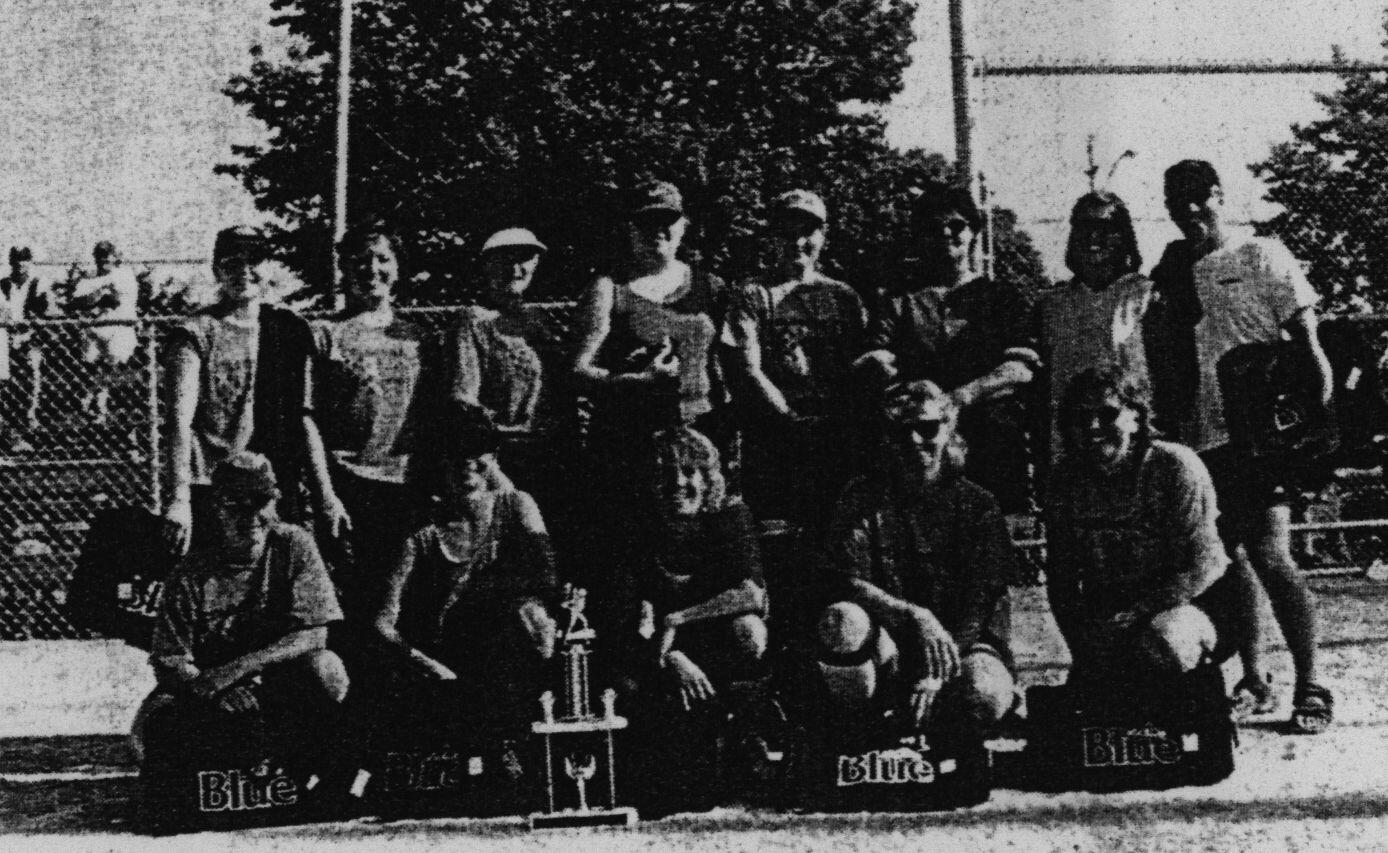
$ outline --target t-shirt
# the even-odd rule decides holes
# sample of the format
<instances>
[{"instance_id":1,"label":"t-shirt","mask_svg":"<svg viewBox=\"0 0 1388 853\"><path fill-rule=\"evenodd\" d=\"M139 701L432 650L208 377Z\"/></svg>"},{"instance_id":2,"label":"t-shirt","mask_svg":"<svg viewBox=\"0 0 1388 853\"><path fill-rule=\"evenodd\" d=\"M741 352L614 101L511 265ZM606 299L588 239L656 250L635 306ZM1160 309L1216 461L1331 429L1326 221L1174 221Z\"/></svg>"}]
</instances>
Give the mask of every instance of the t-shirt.
<instances>
[{"instance_id":1,"label":"t-shirt","mask_svg":"<svg viewBox=\"0 0 1388 853\"><path fill-rule=\"evenodd\" d=\"M1295 257L1278 240L1254 237L1232 242L1196 262L1192 270L1202 315L1194 330L1196 355L1200 373L1193 423L1184 442L1201 451L1227 443L1229 439L1218 378L1219 360L1239 346L1251 343L1272 343L1282 339L1282 328L1304 309L1316 306L1318 298Z\"/></svg>"},{"instance_id":2,"label":"t-shirt","mask_svg":"<svg viewBox=\"0 0 1388 853\"><path fill-rule=\"evenodd\" d=\"M138 319L139 285L134 273L124 267L116 267L105 275L80 279L73 289L73 298L83 298L98 294L113 304L86 311L88 317L132 321ZM133 325L94 325L84 331L84 359L89 362L99 362L111 364L124 364L132 357L137 346L137 334Z\"/></svg>"},{"instance_id":3,"label":"t-shirt","mask_svg":"<svg viewBox=\"0 0 1388 853\"><path fill-rule=\"evenodd\" d=\"M497 494L489 523L469 532L460 543L438 524L426 526L407 538L399 561L389 581L389 591L382 616L393 622L406 642L432 653L443 652L445 662L467 657L467 648L455 648L455 640L472 632L497 630L514 616L514 607L524 598L552 599L558 586L544 522L530 494L509 489Z\"/></svg>"},{"instance_id":4,"label":"t-shirt","mask_svg":"<svg viewBox=\"0 0 1388 853\"><path fill-rule=\"evenodd\" d=\"M372 324L362 314L316 322L313 327L321 365L315 374L316 405L325 442L343 467L358 477L397 483L403 482L408 462L408 450L397 445L412 409L420 384L423 353L429 332L414 322L397 317L387 325Z\"/></svg>"},{"instance_id":5,"label":"t-shirt","mask_svg":"<svg viewBox=\"0 0 1388 853\"><path fill-rule=\"evenodd\" d=\"M454 369L451 383L451 394L456 398L482 407L499 427L532 428L537 425L537 415L545 388L544 371L540 357L528 341L525 319L505 316L490 308L471 306L463 310L459 325L448 347L448 357Z\"/></svg>"},{"instance_id":6,"label":"t-shirt","mask_svg":"<svg viewBox=\"0 0 1388 853\"><path fill-rule=\"evenodd\" d=\"M200 392L193 423L194 441L192 460L192 483L208 484L213 470L229 453L248 449L254 430L255 389L259 348L259 324L241 322L232 318L203 314L189 318L175 332L173 340L191 346L200 359Z\"/></svg>"},{"instance_id":7,"label":"t-shirt","mask_svg":"<svg viewBox=\"0 0 1388 853\"><path fill-rule=\"evenodd\" d=\"M1101 476L1077 464L1063 460L1057 468L1050 488L1047 510L1048 557L1047 573L1050 583L1078 589L1084 613L1099 621L1145 600L1186 573L1198 577L1221 575L1229 562L1215 526L1218 514L1214 489L1208 470L1193 451L1180 445L1155 440L1137 462L1109 476Z\"/></svg>"},{"instance_id":8,"label":"t-shirt","mask_svg":"<svg viewBox=\"0 0 1388 853\"><path fill-rule=\"evenodd\" d=\"M805 416L846 415L841 405L847 391L853 361L863 353L866 317L861 298L847 284L821 276L815 281L799 284L778 298L777 288L759 280L744 283L734 291L729 308L729 322L724 333L724 342L734 346L741 345L743 324L754 326L761 353L762 370L785 397L792 411Z\"/></svg>"},{"instance_id":9,"label":"t-shirt","mask_svg":"<svg viewBox=\"0 0 1388 853\"><path fill-rule=\"evenodd\" d=\"M1001 511L992 495L964 477L955 477L922 496L904 496L881 477L863 477L851 482L840 499L827 538L831 572L839 577L865 580L889 594L930 610L963 650L979 639L994 645L1007 654L1007 616L1001 602L1015 567L1012 545Z\"/></svg>"},{"instance_id":10,"label":"t-shirt","mask_svg":"<svg viewBox=\"0 0 1388 853\"><path fill-rule=\"evenodd\" d=\"M747 506L739 502L714 512L703 513L687 518L674 518L657 526L639 583L644 598L651 601L660 617L667 613L704 602L749 580L763 586L763 574L753 518Z\"/></svg>"},{"instance_id":11,"label":"t-shirt","mask_svg":"<svg viewBox=\"0 0 1388 853\"><path fill-rule=\"evenodd\" d=\"M1005 350L1015 347L1035 347L1033 311L1023 293L1011 284L980 277L948 290L926 287L908 291L892 290L881 292L868 335L868 350L884 349L895 355L899 381L929 379L948 391L986 375L1003 363ZM1010 513L1028 506L1028 415L1024 392L973 405L960 414L959 431L969 444L968 477L992 493Z\"/></svg>"},{"instance_id":12,"label":"t-shirt","mask_svg":"<svg viewBox=\"0 0 1388 853\"><path fill-rule=\"evenodd\" d=\"M0 280L0 321L7 323L19 323L40 317L45 313L48 291L47 286L32 275L23 280L17 280L12 274ZM10 329L0 327L0 381L11 379L10 346Z\"/></svg>"},{"instance_id":13,"label":"t-shirt","mask_svg":"<svg viewBox=\"0 0 1388 853\"><path fill-rule=\"evenodd\" d=\"M209 484L211 471L230 451L249 450L265 454L274 465L285 498L280 502L281 513L292 519L297 517L297 491L307 455L304 437L304 415L313 412L309 363L315 348L309 324L293 312L271 305L259 305L257 324L235 321L225 306L218 305L202 311L170 330L167 346L172 353L187 346L199 357L199 397L194 416L193 483Z\"/></svg>"},{"instance_id":14,"label":"t-shirt","mask_svg":"<svg viewBox=\"0 0 1388 853\"><path fill-rule=\"evenodd\" d=\"M163 594L153 639L152 658L156 661L183 657L202 669L219 666L274 642L292 632L325 626L343 618L330 578L311 536L302 528L277 522L270 528L264 553L256 563L240 567L228 566L220 550L215 545L191 552L170 579Z\"/></svg>"},{"instance_id":15,"label":"t-shirt","mask_svg":"<svg viewBox=\"0 0 1388 853\"><path fill-rule=\"evenodd\" d=\"M1059 457L1062 444L1056 425L1061 397L1071 379L1086 368L1117 362L1132 374L1145 379L1147 372L1141 325L1151 299L1152 282L1139 274L1127 274L1100 291L1076 280L1046 294L1040 308L1043 363L1049 368L1049 406L1052 438L1051 457L1053 461Z\"/></svg>"}]
</instances>

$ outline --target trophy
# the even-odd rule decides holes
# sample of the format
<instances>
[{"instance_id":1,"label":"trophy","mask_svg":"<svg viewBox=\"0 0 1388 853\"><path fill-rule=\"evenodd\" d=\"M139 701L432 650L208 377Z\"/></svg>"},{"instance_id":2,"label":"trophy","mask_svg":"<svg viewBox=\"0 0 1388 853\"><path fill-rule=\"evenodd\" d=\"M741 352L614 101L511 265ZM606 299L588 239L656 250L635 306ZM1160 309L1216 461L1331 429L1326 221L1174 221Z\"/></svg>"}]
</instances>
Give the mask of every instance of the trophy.
<instances>
[{"instance_id":1,"label":"trophy","mask_svg":"<svg viewBox=\"0 0 1388 853\"><path fill-rule=\"evenodd\" d=\"M530 815L530 828L547 828L608 825L631 826L638 816L632 807L617 807L614 756L614 732L627 727L628 721L615 713L616 692L608 688L602 695L602 715L595 715L590 705L589 660L590 646L596 635L583 612L586 605L586 590L568 585L563 608L570 614L561 639L564 683L560 709L556 710L557 699L553 691L545 691L540 698L543 719L532 723L532 731L545 739L546 811ZM556 755L562 756L562 774L574 783L576 800L560 805L556 783ZM588 787L602 768L605 784L599 783L597 793Z\"/></svg>"}]
</instances>

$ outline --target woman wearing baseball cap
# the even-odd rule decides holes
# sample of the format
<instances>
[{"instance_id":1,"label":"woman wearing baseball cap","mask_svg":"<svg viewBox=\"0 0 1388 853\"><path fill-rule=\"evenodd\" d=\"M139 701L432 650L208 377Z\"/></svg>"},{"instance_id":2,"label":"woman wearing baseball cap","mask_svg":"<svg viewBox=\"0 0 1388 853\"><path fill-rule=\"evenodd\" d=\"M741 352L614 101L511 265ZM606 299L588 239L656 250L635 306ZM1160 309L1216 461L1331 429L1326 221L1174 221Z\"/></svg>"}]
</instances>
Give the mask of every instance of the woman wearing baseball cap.
<instances>
[{"instance_id":1,"label":"woman wearing baseball cap","mask_svg":"<svg viewBox=\"0 0 1388 853\"><path fill-rule=\"evenodd\" d=\"M723 394L715 344L723 319L723 281L692 267L677 257L689 223L680 191L670 183L651 181L640 184L627 196L625 232L628 252L613 270L597 279L583 297L577 321L579 342L572 370L578 392L591 397L593 409L588 438L596 477L600 478L608 518L625 518L639 512L646 473L642 460L651 457L651 435L659 429L692 424L718 445L727 469L731 434L720 423Z\"/></svg>"},{"instance_id":2,"label":"woman wearing baseball cap","mask_svg":"<svg viewBox=\"0 0 1388 853\"><path fill-rule=\"evenodd\" d=\"M822 531L833 502L852 470L851 433L853 402L852 364L862 351L867 317L861 299L851 287L820 272L819 259L826 242L827 209L822 199L810 190L796 189L777 196L768 213L775 265L734 289L722 341L736 350L735 369L742 375L740 409L744 431L745 489L747 500L759 517L784 518L792 523Z\"/></svg>"}]
</instances>

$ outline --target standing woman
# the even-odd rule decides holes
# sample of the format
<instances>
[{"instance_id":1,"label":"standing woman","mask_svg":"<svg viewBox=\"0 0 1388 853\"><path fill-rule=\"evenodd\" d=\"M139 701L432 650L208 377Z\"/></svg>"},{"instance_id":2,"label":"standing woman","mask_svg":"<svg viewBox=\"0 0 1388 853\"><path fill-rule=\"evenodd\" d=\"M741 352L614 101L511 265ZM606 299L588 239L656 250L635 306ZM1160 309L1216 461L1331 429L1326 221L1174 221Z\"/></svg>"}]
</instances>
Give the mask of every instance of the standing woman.
<instances>
[{"instance_id":1,"label":"standing woman","mask_svg":"<svg viewBox=\"0 0 1388 853\"><path fill-rule=\"evenodd\" d=\"M1136 382L1147 383L1147 371L1142 332L1143 320L1151 301L1152 282L1140 273L1141 258L1128 209L1122 199L1109 191L1097 191L1081 196L1072 209L1066 263L1074 274L1072 281L1048 292L1041 304L1041 356L1049 369L1050 461L1054 464L1060 455L1063 437L1057 427L1061 396L1073 377L1089 368L1115 363Z\"/></svg>"},{"instance_id":2,"label":"standing woman","mask_svg":"<svg viewBox=\"0 0 1388 853\"><path fill-rule=\"evenodd\" d=\"M694 269L676 257L689 224L679 190L667 182L648 182L636 187L626 210L627 256L610 275L600 276L586 293L579 311L579 341L573 371L579 390L592 398L594 406L589 439L613 500L628 508L638 503L645 471L641 461L651 457L651 435L658 429L691 424L715 441L725 457L733 436L717 422L722 396L721 374L715 358L715 344L722 321L723 281Z\"/></svg>"},{"instance_id":3,"label":"standing woman","mask_svg":"<svg viewBox=\"0 0 1388 853\"><path fill-rule=\"evenodd\" d=\"M747 398L739 407L743 416L746 499L759 518L781 518L817 531L824 528L838 494L852 472L853 362L864 350L866 315L861 299L852 288L819 272L818 261L826 242L827 207L816 193L795 189L776 198L769 215L776 251L776 266L762 276L744 283L734 292L724 338L737 352L736 366Z\"/></svg>"},{"instance_id":4,"label":"standing woman","mask_svg":"<svg viewBox=\"0 0 1388 853\"><path fill-rule=\"evenodd\" d=\"M547 333L526 310L523 300L547 247L527 228L506 228L491 235L481 248L483 286L477 304L463 309L458 326L446 346L449 396L493 425L502 438L501 454L512 476L525 489L543 498L550 493L554 436L544 434L556 426L554 368L546 366L533 344Z\"/></svg>"},{"instance_id":5,"label":"standing woman","mask_svg":"<svg viewBox=\"0 0 1388 853\"><path fill-rule=\"evenodd\" d=\"M340 244L347 303L342 312L314 324L319 357L319 374L315 384L324 423L324 439L331 453L333 480L353 523L349 555L338 555L339 569L350 576L337 578L349 616L358 616L378 600L383 579L394 564L401 544L421 517L419 502L413 499L414 490L405 485L409 455L401 436L414 412L429 336L423 327L395 314L394 295L400 276L398 240L375 223L349 229Z\"/></svg>"},{"instance_id":6,"label":"standing woman","mask_svg":"<svg viewBox=\"0 0 1388 853\"><path fill-rule=\"evenodd\" d=\"M308 482L318 516L332 535L340 535L350 522L332 487L322 443L313 414L308 367L314 350L312 333L306 321L288 310L262 303L264 286L258 269L266 254L263 238L254 228L234 227L219 232L214 245L213 268L219 291L219 301L172 330L167 341L172 419L170 443L171 499L164 513L168 542L177 553L186 553L195 533L215 518L210 485L210 472L231 453L247 450L262 453L270 460L283 494L278 512L288 521L302 521L306 513L300 497L300 485Z\"/></svg>"}]
</instances>

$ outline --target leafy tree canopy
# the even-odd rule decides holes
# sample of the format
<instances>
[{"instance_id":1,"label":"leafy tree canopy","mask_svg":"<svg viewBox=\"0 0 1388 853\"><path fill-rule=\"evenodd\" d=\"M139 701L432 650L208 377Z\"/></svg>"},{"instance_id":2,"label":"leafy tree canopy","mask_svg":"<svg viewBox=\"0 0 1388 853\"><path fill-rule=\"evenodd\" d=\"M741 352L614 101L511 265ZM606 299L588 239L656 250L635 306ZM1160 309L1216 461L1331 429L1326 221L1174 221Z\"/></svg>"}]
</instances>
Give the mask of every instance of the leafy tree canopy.
<instances>
[{"instance_id":1,"label":"leafy tree canopy","mask_svg":"<svg viewBox=\"0 0 1388 853\"><path fill-rule=\"evenodd\" d=\"M597 0L464 0L443 6L431 0L357 0L354 26L350 205L353 218L379 218L405 235L412 268L429 272L435 291L470 266L471 252L493 230L515 224L534 228L553 249L544 267L551 295L566 296L615 251L613 191L643 174L669 180L682 187L694 226L687 242L693 256L728 276L740 276L757 262L764 205L785 189L802 186L821 192L832 209L828 265L860 286L874 286L880 259L906 253L905 199L908 188L951 172L944 158L920 151L896 152L886 142L877 108L901 89L915 8L911 0L728 0L724 2ZM332 194L337 3L324 0L270 0L296 45L284 61L272 62L257 49L250 73L231 79L226 93L272 130L266 144L234 147L235 161L218 168L240 180L279 222L287 260L313 280L324 281ZM1026 241L1008 236L998 244L1023 246L1013 263L1039 282L1041 266Z\"/></svg>"},{"instance_id":2,"label":"leafy tree canopy","mask_svg":"<svg viewBox=\"0 0 1388 853\"><path fill-rule=\"evenodd\" d=\"M1345 65L1336 91L1316 96L1327 114L1322 120L1291 126L1291 140L1274 145L1267 159L1250 165L1251 171L1270 185L1266 199L1283 205L1285 211L1258 225L1259 233L1279 236L1298 257L1309 263L1309 277L1331 310L1388 306L1388 75L1354 70L1337 49L1333 59Z\"/></svg>"}]
</instances>

